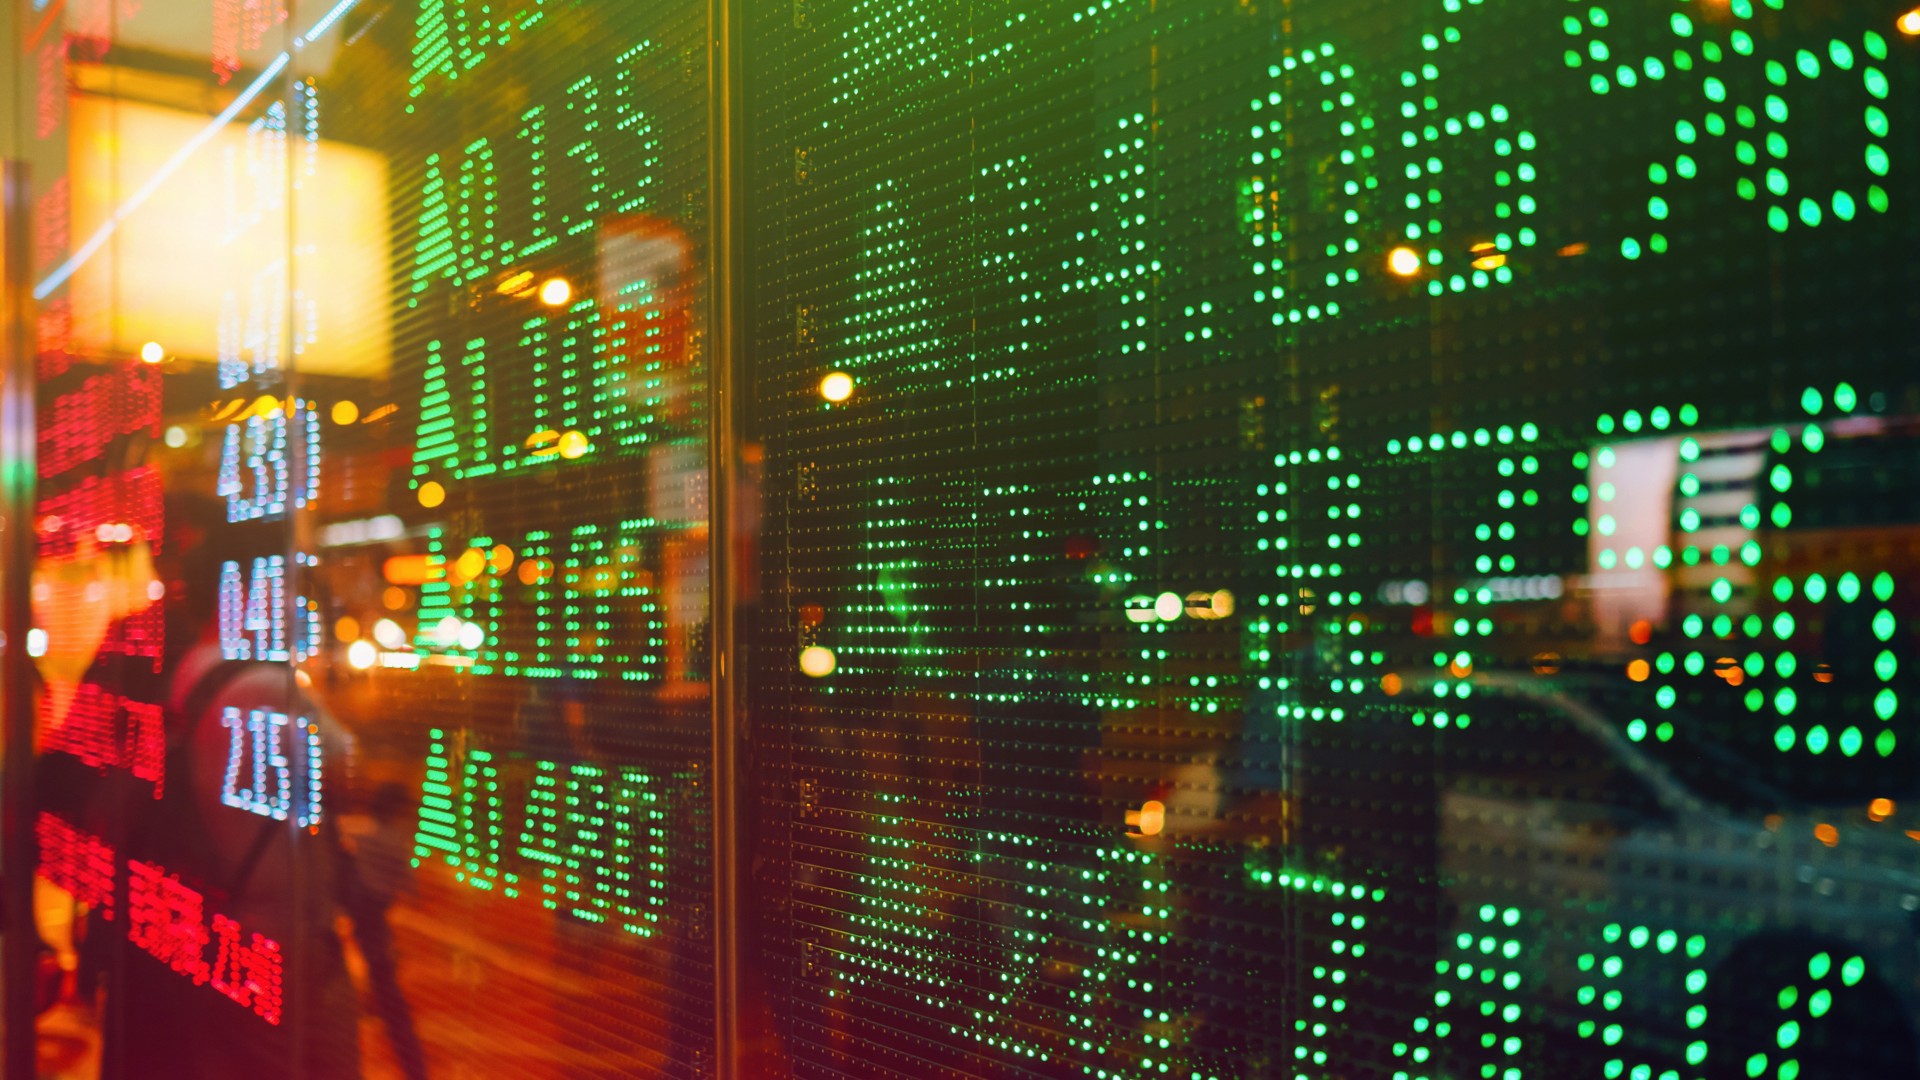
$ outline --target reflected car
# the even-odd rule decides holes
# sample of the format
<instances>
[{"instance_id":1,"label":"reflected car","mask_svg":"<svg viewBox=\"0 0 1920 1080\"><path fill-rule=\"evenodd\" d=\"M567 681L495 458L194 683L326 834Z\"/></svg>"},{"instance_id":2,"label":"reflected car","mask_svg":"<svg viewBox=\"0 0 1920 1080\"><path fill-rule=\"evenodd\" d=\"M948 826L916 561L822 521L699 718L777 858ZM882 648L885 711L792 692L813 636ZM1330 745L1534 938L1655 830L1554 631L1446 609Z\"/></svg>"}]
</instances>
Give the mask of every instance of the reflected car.
<instances>
[{"instance_id":1,"label":"reflected car","mask_svg":"<svg viewBox=\"0 0 1920 1080\"><path fill-rule=\"evenodd\" d=\"M1396 1047L1412 1064L1424 1057L1443 1076L1767 1077L1785 1080L1920 1075L1920 937L1920 831L1908 832L1893 794L1872 790L1854 806L1812 804L1768 783L1765 763L1730 748L1707 719L1667 711L1656 731L1635 723L1619 683L1597 677L1490 674L1470 678L1471 693L1446 728L1435 730L1439 878L1447 927L1438 949L1433 1015L1425 1034Z\"/></svg>"}]
</instances>

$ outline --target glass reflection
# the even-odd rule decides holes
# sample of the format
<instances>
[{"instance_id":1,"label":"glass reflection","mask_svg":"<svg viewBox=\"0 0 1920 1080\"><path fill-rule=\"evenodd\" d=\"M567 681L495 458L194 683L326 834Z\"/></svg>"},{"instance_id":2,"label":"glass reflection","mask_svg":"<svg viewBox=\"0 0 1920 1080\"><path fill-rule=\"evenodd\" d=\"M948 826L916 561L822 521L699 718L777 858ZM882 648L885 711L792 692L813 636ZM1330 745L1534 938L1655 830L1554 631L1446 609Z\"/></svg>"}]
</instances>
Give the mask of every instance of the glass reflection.
<instances>
[{"instance_id":1,"label":"glass reflection","mask_svg":"<svg viewBox=\"0 0 1920 1080\"><path fill-rule=\"evenodd\" d=\"M1906 3L1517 0L742 4L740 37L693 3L23 2L13 155L33 162L30 280L38 407L31 661L35 851L6 851L9 874L34 864L38 1042L57 1076L1082 1076L1831 1080L1920 1074L1914 699L1915 360L1914 33ZM746 963L717 971L716 861L744 849ZM741 716L745 777L716 791L715 716ZM733 176L708 175L721 129L744 131ZM734 325L714 297L732 281L748 300ZM722 95L721 61L743 68L745 94Z\"/></svg>"}]
</instances>

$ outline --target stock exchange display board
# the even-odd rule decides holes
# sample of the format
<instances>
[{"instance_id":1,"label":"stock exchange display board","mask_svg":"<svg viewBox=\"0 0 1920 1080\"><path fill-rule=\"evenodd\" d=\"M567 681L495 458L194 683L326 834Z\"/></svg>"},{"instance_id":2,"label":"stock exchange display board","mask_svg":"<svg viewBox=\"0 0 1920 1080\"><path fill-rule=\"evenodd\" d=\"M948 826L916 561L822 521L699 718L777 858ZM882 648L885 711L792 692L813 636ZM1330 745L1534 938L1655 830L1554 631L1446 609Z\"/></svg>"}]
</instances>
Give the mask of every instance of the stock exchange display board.
<instances>
[{"instance_id":1,"label":"stock exchange display board","mask_svg":"<svg viewBox=\"0 0 1920 1080\"><path fill-rule=\"evenodd\" d=\"M754 420L766 447L758 663L751 673L773 978L797 1074L1441 1078L1913 1075L1916 1006L1912 690L1916 324L1913 39L1898 32L1904 5L1656 1L1100 3L802 3L749 24Z\"/></svg>"},{"instance_id":2,"label":"stock exchange display board","mask_svg":"<svg viewBox=\"0 0 1920 1080\"><path fill-rule=\"evenodd\" d=\"M1914 724L1920 457L1920 11L1902 0L794 0L733 5L547 0L156 0L145 5L16 5L13 147L32 164L31 325L38 399L33 607L35 835L34 919L53 978L39 1032L42 1071L64 1077L946 1077L1804 1080L1920 1076L1920 729Z\"/></svg>"},{"instance_id":3,"label":"stock exchange display board","mask_svg":"<svg viewBox=\"0 0 1920 1080\"><path fill-rule=\"evenodd\" d=\"M44 164L35 282L40 385L39 823L42 933L67 976L42 1032L68 1056L57 1076L694 1076L712 1070L709 673L704 310L708 97L704 6L340 2L327 5L157 3L97 24L85 12L31 16L66 31L27 124Z\"/></svg>"}]
</instances>

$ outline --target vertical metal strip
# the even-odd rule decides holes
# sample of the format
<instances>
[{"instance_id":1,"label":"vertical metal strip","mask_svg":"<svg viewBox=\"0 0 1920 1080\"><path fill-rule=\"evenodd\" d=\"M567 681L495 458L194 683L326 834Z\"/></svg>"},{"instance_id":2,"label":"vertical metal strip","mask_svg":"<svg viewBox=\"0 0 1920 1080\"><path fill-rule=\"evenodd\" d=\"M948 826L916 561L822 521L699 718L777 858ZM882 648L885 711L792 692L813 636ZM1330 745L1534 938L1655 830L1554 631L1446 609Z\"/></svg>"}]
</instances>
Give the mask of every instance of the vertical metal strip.
<instances>
[{"instance_id":1,"label":"vertical metal strip","mask_svg":"<svg viewBox=\"0 0 1920 1080\"><path fill-rule=\"evenodd\" d=\"M296 348L297 298L300 278L297 182L301 138L293 134L298 118L295 89L299 62L289 61L279 78L281 101L287 112L288 137L282 141L285 263L283 324L274 331L281 335L281 356L285 358L279 387L294 445L298 446L299 413L295 406L301 389ZM312 1012L318 1007L313 971L318 959L308 934L299 932L287 946L287 971L293 975L286 987L285 1012L291 1056L285 1080L309 1080L308 1062L314 1057ZM311 592L306 579L310 572L300 560L301 532L310 514L290 505L284 534L279 538L289 582L282 601L284 626L300 627L299 598ZM301 927L332 921L322 912L308 911L308 905L331 905L331 896L316 896L309 858L291 859L294 924ZM288 851L297 853L324 842L317 836L303 836L296 814L289 814L286 824ZM296 681L298 664L291 644L285 674L285 702L291 707L301 694ZM297 56L291 22L283 29L285 55ZM295 458L303 468L310 465L303 455Z\"/></svg>"},{"instance_id":2,"label":"vertical metal strip","mask_svg":"<svg viewBox=\"0 0 1920 1080\"><path fill-rule=\"evenodd\" d=\"M709 7L709 270L709 474L710 624L712 716L712 839L714 890L712 912L715 1062L714 1075L721 1080L741 1078L740 1000L742 980L740 858L740 787L734 620L738 568L734 533L736 485L735 384L741 354L736 159L740 43L737 39L739 0L710 0Z\"/></svg>"},{"instance_id":3,"label":"vertical metal strip","mask_svg":"<svg viewBox=\"0 0 1920 1080\"><path fill-rule=\"evenodd\" d=\"M32 622L30 584L35 556L33 517L36 477L34 360L30 346L31 198L29 169L23 161L7 161L0 176L5 212L0 234L4 239L4 313L0 317L0 348L6 351L0 376L0 635L0 734L4 740L4 760L0 764L0 870L8 932L0 936L0 1023L5 1023L0 1075L30 1077L36 1071L35 1001L37 934L33 932L33 883L37 860L34 826L33 665L25 647Z\"/></svg>"}]
</instances>

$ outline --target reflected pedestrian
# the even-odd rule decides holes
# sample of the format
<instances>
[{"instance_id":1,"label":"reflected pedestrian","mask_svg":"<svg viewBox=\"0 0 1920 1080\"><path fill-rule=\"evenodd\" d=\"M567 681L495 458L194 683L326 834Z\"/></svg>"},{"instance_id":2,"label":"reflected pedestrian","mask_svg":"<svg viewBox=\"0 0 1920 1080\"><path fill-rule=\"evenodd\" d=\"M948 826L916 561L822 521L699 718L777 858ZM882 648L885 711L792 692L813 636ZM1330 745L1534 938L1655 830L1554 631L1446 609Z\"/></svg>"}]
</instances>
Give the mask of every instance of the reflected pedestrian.
<instances>
[{"instance_id":1,"label":"reflected pedestrian","mask_svg":"<svg viewBox=\"0 0 1920 1080\"><path fill-rule=\"evenodd\" d=\"M401 896L412 891L414 881L411 871L414 840L410 826L413 807L407 788L397 783L386 783L377 790L372 799L373 830L355 838L342 901L353 925L355 941L365 962L376 1009L386 1029L404 1075L409 1080L422 1080L427 1076L424 1053L408 1003L399 982L388 911Z\"/></svg>"}]
</instances>

